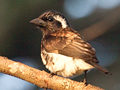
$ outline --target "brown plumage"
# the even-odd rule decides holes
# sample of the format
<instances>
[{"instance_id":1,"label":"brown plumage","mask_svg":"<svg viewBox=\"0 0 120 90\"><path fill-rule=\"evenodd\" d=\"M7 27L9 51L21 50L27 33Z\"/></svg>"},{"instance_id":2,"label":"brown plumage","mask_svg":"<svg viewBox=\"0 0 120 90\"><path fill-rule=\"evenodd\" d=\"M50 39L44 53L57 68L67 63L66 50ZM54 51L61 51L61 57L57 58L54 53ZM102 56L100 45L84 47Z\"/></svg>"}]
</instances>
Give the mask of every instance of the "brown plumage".
<instances>
[{"instance_id":1,"label":"brown plumage","mask_svg":"<svg viewBox=\"0 0 120 90\"><path fill-rule=\"evenodd\" d=\"M99 69L101 71L106 74L111 74L106 69L99 65L98 64L99 62L96 57L96 53L95 51L90 44L83 40L78 32L72 29L68 23L68 22L65 17L61 14L55 11L47 11L37 18L31 21L31 22L39 27L43 33L43 36L41 44L41 55L44 65L46 65L46 69L47 67L52 73L60 75L67 77L79 74L82 74L85 70L85 72L90 69L95 68Z\"/></svg>"}]
</instances>

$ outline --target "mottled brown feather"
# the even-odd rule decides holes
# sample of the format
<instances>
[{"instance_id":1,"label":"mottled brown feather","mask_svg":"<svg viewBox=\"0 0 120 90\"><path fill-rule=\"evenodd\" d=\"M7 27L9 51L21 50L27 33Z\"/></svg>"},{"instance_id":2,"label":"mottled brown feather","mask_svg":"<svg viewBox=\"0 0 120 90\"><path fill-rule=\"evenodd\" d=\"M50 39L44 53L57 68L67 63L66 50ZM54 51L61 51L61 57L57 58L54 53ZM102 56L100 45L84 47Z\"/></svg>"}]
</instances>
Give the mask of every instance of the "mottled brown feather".
<instances>
[{"instance_id":1,"label":"mottled brown feather","mask_svg":"<svg viewBox=\"0 0 120 90\"><path fill-rule=\"evenodd\" d=\"M56 59L56 55L59 56L59 55L62 56L58 59L57 57L58 62L62 60L60 59L64 59L62 61L65 59L65 61L70 57L73 59L70 63L77 58L81 63L78 64L84 64L83 68L86 67L86 62L91 65L95 67L103 72L107 74L111 74L108 71L96 63L98 63L98 62L95 51L90 44L83 40L80 35L79 33L71 28L70 27L68 22L65 17L61 14L55 11L48 11L44 13L37 18L29 22L33 24L34 24L40 28L43 33L43 37L41 45L41 53L44 65L45 64L49 62L50 64L52 59L53 60ZM68 63L64 62L61 63L62 66L62 63L66 64ZM52 65L50 65L48 66L52 67ZM53 55L54 53L54 56L50 56ZM73 65L72 63L71 67ZM65 57L68 56L67 58ZM57 66L56 67L57 69ZM72 68L71 69L72 71Z\"/></svg>"},{"instance_id":2,"label":"mottled brown feather","mask_svg":"<svg viewBox=\"0 0 120 90\"><path fill-rule=\"evenodd\" d=\"M58 32L53 33L48 36L45 36L42 41L42 43L44 47L44 49L48 52L56 53L64 55L75 58L79 58L85 60L86 62L91 61L98 63L98 61L95 55L96 54L94 50L93 50L91 45L86 42L81 38L80 34L75 31L72 28L71 30L67 28L61 31L59 29Z\"/></svg>"}]
</instances>

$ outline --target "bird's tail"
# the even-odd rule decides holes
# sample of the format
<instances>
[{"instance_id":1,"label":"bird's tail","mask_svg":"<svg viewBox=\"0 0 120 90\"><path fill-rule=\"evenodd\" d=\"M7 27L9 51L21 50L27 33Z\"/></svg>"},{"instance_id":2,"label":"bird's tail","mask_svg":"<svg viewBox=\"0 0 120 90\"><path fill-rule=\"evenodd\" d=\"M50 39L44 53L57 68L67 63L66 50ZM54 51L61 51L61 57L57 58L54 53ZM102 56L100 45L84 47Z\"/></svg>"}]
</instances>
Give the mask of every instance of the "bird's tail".
<instances>
[{"instance_id":1,"label":"bird's tail","mask_svg":"<svg viewBox=\"0 0 120 90\"><path fill-rule=\"evenodd\" d=\"M91 62L87 62L102 72L106 74L112 75L109 71L98 64L94 62L90 61Z\"/></svg>"}]
</instances>

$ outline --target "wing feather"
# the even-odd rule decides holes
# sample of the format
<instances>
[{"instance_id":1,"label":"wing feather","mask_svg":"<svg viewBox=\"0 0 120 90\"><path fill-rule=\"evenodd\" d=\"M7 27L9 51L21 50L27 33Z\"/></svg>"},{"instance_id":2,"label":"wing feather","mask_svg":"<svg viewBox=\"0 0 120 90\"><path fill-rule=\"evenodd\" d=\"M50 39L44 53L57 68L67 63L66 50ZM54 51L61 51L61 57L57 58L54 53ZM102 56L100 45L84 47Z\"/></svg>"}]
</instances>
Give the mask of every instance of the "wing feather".
<instances>
[{"instance_id":1,"label":"wing feather","mask_svg":"<svg viewBox=\"0 0 120 90\"><path fill-rule=\"evenodd\" d=\"M81 38L79 34L78 35L78 32L76 36L76 32L70 32L69 30L67 34L67 31L62 32L64 31L61 32L62 35L59 34L61 33L57 34L52 34L44 38L42 42L43 42L43 45L46 50L46 51L54 53L56 53L64 55L75 58L79 58L82 59L87 62L88 61L92 61L97 63L99 62L96 57L95 54L96 54L94 50L91 45L82 39ZM71 38L70 36L71 34ZM57 53L56 51L57 49ZM68 34L70 35L67 35Z\"/></svg>"},{"instance_id":2,"label":"wing feather","mask_svg":"<svg viewBox=\"0 0 120 90\"><path fill-rule=\"evenodd\" d=\"M81 40L80 34L75 31L71 29L72 30L62 30L60 33L59 29L57 34L57 32L55 33L50 34L50 35L43 38L42 42L41 49L45 49L47 52L60 54L75 58L81 59L93 66L103 72L107 74L112 74L110 73L106 70L106 69L96 63L99 63L99 61L97 60L95 51L90 44L85 41L82 38Z\"/></svg>"}]
</instances>

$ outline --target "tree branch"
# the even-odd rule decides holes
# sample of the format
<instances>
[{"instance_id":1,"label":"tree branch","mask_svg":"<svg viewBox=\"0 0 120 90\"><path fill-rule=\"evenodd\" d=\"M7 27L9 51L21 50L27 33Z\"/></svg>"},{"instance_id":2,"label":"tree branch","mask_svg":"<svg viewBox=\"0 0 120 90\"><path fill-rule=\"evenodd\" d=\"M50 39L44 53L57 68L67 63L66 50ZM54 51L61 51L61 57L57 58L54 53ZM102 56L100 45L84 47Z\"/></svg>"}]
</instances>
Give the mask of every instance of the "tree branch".
<instances>
[{"instance_id":1,"label":"tree branch","mask_svg":"<svg viewBox=\"0 0 120 90\"><path fill-rule=\"evenodd\" d=\"M41 71L37 69L33 68L19 62L16 62L8 59L8 58L0 56L0 72L14 76L29 82L34 84L42 88L44 88L56 90L104 90L98 87L94 86L93 86L89 84L86 86L83 82L79 82L71 80L67 78L60 77L55 75L52 77L50 77L50 74L45 72L46 71Z\"/></svg>"}]
</instances>

